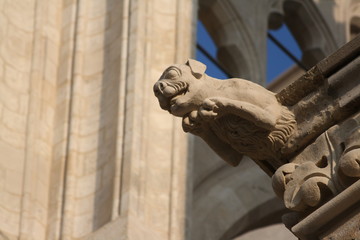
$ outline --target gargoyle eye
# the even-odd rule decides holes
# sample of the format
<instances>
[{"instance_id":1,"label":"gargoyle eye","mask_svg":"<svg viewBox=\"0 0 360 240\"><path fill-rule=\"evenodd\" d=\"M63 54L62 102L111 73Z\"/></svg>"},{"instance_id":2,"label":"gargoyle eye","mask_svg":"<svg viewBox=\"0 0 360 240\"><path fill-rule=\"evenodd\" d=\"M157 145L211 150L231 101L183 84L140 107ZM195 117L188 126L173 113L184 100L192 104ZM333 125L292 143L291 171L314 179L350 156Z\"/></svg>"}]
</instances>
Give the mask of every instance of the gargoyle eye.
<instances>
[{"instance_id":1,"label":"gargoyle eye","mask_svg":"<svg viewBox=\"0 0 360 240\"><path fill-rule=\"evenodd\" d=\"M166 79L175 79L179 77L180 75L180 73L175 69L169 69L166 73L164 77Z\"/></svg>"}]
</instances>

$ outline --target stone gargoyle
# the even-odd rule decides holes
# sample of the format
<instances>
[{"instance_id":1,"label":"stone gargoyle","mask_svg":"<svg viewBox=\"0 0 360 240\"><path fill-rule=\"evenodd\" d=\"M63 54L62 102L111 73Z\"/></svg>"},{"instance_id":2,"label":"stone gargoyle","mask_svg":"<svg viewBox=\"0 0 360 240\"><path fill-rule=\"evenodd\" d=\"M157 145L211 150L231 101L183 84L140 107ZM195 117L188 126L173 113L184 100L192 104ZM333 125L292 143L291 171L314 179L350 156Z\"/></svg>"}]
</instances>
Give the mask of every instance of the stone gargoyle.
<instances>
[{"instance_id":1,"label":"stone gargoyle","mask_svg":"<svg viewBox=\"0 0 360 240\"><path fill-rule=\"evenodd\" d=\"M244 155L251 157L262 169L270 175L274 173L276 169L285 163L280 159L281 151L285 147L290 136L296 132L296 122L293 113L279 102L274 94L261 86L252 82L242 79L235 79L221 80L213 78L205 74L206 65L191 59L182 65L174 65L167 68L155 84L153 89L162 109L166 110L175 116L182 117L182 124L184 132L189 132L200 137L221 157L232 166L238 165Z\"/></svg>"},{"instance_id":2,"label":"stone gargoyle","mask_svg":"<svg viewBox=\"0 0 360 240\"><path fill-rule=\"evenodd\" d=\"M342 191L360 178L360 145L359 141L360 105L360 85L359 70L360 57L343 68L348 70L346 75L341 70L332 76L334 72L329 64L339 62L339 56L335 53L327 59L320 62L289 86L276 94L253 82L236 78L224 80L215 79L205 74L206 65L194 60L188 60L185 64L169 66L154 85L154 92L159 101L161 108L182 119L183 130L200 137L221 157L232 166L237 166L245 154L258 164L272 179L273 189L278 196L283 199L286 207L291 210L302 212L315 209Z\"/></svg>"},{"instance_id":3,"label":"stone gargoyle","mask_svg":"<svg viewBox=\"0 0 360 240\"><path fill-rule=\"evenodd\" d=\"M360 35L314 66L298 79L277 93L272 93L261 86L249 81L237 78L221 80L210 77L205 74L206 65L191 59L184 64L169 66L155 84L153 89L161 107L174 115L182 118L183 130L200 137L221 157L232 166L237 166L245 154L258 164L272 179L272 185L275 193L283 200L286 207L293 212L283 218L286 226L303 239L315 239L312 234L318 230L323 234L324 226L330 226L332 222L318 222L319 216L325 216L331 211L331 218L338 217L347 209L358 209L360 173L360 55ZM312 231L315 222L319 228ZM359 229L358 223L354 229Z\"/></svg>"}]
</instances>

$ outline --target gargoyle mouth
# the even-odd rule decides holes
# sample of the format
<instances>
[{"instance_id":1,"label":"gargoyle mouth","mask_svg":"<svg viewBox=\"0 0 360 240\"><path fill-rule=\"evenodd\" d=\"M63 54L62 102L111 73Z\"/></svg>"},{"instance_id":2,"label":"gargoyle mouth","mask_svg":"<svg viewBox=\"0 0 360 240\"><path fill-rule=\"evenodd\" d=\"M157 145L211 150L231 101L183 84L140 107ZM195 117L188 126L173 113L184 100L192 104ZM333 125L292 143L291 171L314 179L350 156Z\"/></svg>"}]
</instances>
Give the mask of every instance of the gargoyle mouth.
<instances>
[{"instance_id":1,"label":"gargoyle mouth","mask_svg":"<svg viewBox=\"0 0 360 240\"><path fill-rule=\"evenodd\" d=\"M187 91L187 89L185 89L179 92L174 96L170 98L169 103L169 107L170 105L169 109L167 109L171 114L171 109L172 109L176 106L177 102L176 102L178 98L179 98L185 95Z\"/></svg>"},{"instance_id":2,"label":"gargoyle mouth","mask_svg":"<svg viewBox=\"0 0 360 240\"><path fill-rule=\"evenodd\" d=\"M171 112L171 109L175 107L177 99L182 96L185 95L188 90L188 84L184 82L180 81L173 82L163 81L158 81L154 86L154 91L155 95L158 99L161 107L163 109Z\"/></svg>"}]
</instances>

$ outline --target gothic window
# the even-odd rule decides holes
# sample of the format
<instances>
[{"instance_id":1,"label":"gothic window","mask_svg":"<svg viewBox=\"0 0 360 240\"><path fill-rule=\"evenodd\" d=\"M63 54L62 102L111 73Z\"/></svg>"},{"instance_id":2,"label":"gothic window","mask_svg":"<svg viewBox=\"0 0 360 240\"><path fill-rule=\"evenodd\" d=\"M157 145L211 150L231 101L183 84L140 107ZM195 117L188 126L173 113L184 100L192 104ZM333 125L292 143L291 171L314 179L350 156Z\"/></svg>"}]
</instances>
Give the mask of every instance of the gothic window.
<instances>
[{"instance_id":1,"label":"gothic window","mask_svg":"<svg viewBox=\"0 0 360 240\"><path fill-rule=\"evenodd\" d=\"M279 29L275 30L269 30L269 32L280 44L280 46L275 43L269 36L267 42L267 73L266 80L267 84L274 80L286 71L297 63L289 56L292 55L296 60L301 60L302 52L298 44L286 25L287 24L283 24ZM286 49L290 53L286 54ZM281 48L285 48L285 50Z\"/></svg>"}]
</instances>

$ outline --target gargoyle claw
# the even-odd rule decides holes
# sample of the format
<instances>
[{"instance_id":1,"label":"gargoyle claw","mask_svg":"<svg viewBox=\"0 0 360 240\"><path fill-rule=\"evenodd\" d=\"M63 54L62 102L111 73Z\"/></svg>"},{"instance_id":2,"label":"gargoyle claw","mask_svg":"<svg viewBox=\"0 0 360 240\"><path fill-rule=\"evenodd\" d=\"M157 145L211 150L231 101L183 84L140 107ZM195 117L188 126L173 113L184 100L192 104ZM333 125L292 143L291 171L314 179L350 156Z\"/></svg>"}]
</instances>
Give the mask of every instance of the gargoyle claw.
<instances>
[{"instance_id":1,"label":"gargoyle claw","mask_svg":"<svg viewBox=\"0 0 360 240\"><path fill-rule=\"evenodd\" d=\"M199 110L199 114L203 120L209 120L214 118L219 114L217 113L218 107L214 101L208 98L209 99L205 99L202 105L200 106Z\"/></svg>"},{"instance_id":2,"label":"gargoyle claw","mask_svg":"<svg viewBox=\"0 0 360 240\"><path fill-rule=\"evenodd\" d=\"M194 134L198 134L200 132L201 128L201 123L199 120L199 118L198 111L193 111L183 117L182 126L184 131L186 132L190 132Z\"/></svg>"}]
</instances>

